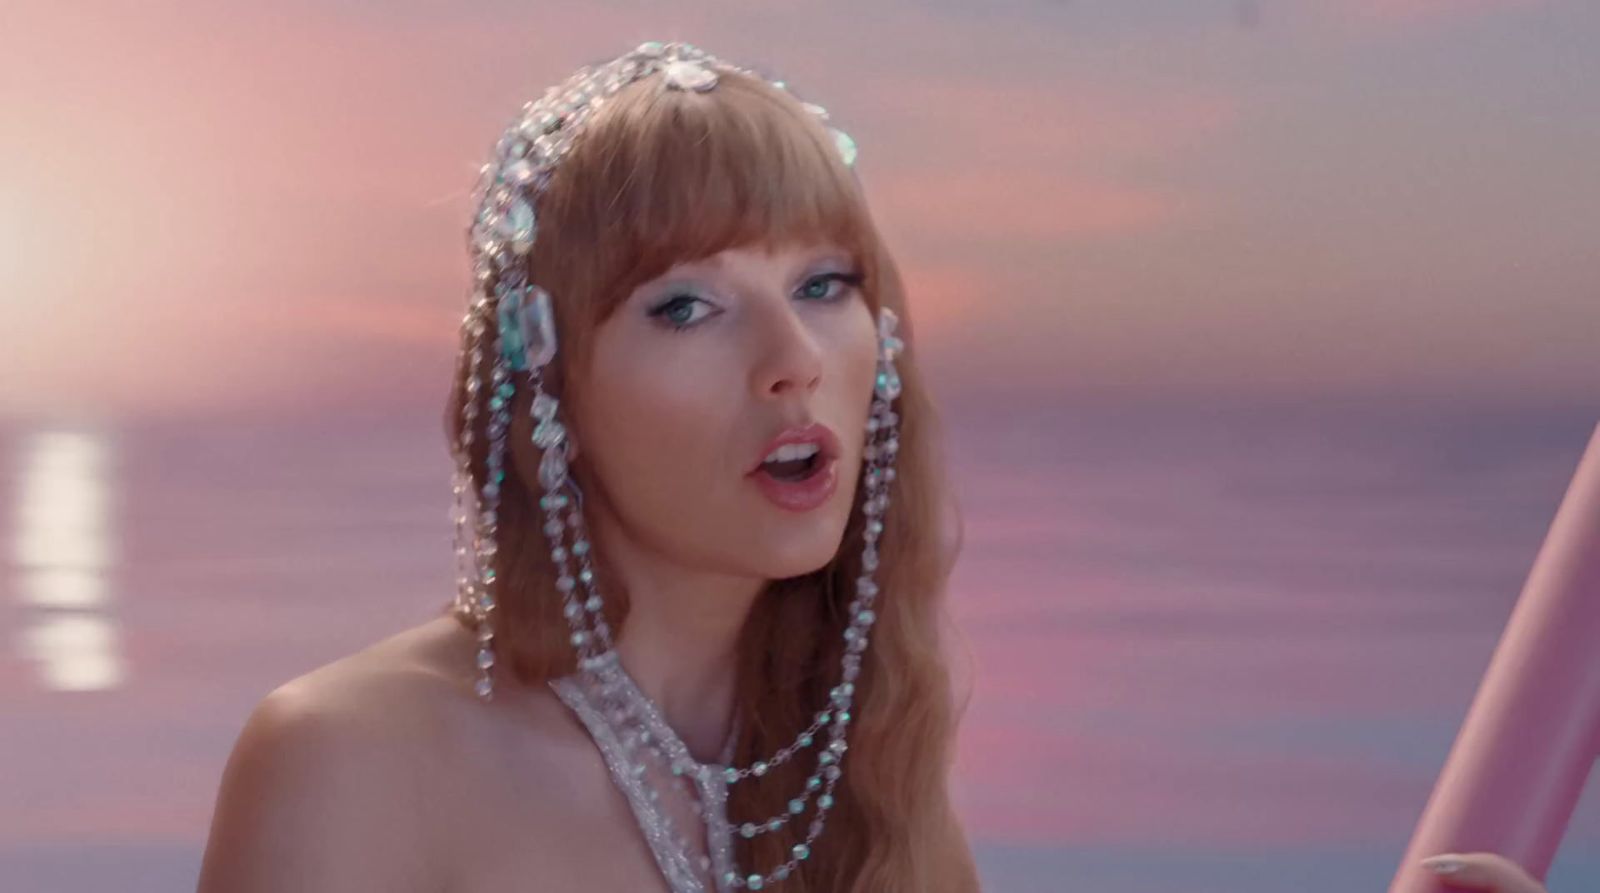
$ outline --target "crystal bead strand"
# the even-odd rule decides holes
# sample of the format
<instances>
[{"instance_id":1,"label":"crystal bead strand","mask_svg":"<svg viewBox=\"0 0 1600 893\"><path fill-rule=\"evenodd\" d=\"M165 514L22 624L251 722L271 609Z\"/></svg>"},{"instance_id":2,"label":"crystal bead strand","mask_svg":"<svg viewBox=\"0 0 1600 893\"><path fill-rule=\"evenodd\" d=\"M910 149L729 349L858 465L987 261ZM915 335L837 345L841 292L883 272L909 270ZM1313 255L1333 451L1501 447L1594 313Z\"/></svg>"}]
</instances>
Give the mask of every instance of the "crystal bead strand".
<instances>
[{"instance_id":1,"label":"crystal bead strand","mask_svg":"<svg viewBox=\"0 0 1600 893\"><path fill-rule=\"evenodd\" d=\"M487 330L483 315L488 300L479 292L462 325L464 342L470 342L469 363L465 384L466 394L463 409L463 424L456 450L453 492L456 498L454 550L458 566L457 594L454 604L455 611L470 620L476 632L478 651L475 659L479 675L474 687L479 696L487 700L492 694L491 670L494 663L492 611L496 608L490 585L494 580L493 559L496 550L493 517L503 472L492 473L485 483L483 498L471 493L470 463L481 383L478 372L482 358L482 346ZM474 532L469 541L466 531L470 519ZM496 458L491 444L490 459ZM491 440L495 432L491 425Z\"/></svg>"},{"instance_id":2,"label":"crystal bead strand","mask_svg":"<svg viewBox=\"0 0 1600 893\"><path fill-rule=\"evenodd\" d=\"M476 657L476 665L480 673L474 689L481 698L492 698L492 670L496 660L493 648L493 614L497 607L495 594L499 591L495 566L498 543L494 533L497 528L501 486L505 479L504 463L506 434L509 427L509 407L512 390L505 364L496 361L491 376L491 393L487 401L490 412L487 431L489 444L486 479L481 489L478 546L476 550L480 579L477 607L480 620L477 633L479 648Z\"/></svg>"}]
</instances>

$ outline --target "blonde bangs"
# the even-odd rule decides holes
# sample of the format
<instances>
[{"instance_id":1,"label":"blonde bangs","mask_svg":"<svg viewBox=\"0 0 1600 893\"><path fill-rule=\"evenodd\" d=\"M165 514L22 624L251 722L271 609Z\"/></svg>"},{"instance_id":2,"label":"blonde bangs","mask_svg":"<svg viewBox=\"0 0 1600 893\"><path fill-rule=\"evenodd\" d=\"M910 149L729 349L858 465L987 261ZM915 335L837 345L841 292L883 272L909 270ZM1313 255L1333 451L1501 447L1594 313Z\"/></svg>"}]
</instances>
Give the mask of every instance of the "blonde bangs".
<instances>
[{"instance_id":1,"label":"blonde bangs","mask_svg":"<svg viewBox=\"0 0 1600 893\"><path fill-rule=\"evenodd\" d=\"M743 245L827 242L849 252L871 280L875 241L864 197L852 169L844 163L832 136L794 97L749 76L726 73L710 94L661 89L658 77L647 78L614 97L578 141L544 197L532 279L540 281L541 254L568 267L581 255L576 285L592 291L579 302L592 309L591 325L600 322L635 286L663 274L674 265Z\"/></svg>"}]
</instances>

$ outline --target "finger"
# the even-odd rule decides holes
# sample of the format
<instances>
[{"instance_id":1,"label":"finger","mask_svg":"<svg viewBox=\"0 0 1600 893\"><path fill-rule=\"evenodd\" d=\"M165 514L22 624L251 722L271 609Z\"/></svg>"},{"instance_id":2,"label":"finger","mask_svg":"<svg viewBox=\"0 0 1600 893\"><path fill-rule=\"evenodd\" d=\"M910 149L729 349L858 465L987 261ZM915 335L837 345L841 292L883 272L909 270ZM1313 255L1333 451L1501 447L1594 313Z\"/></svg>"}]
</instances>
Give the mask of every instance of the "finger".
<instances>
[{"instance_id":1,"label":"finger","mask_svg":"<svg viewBox=\"0 0 1600 893\"><path fill-rule=\"evenodd\" d=\"M1543 884L1511 860L1495 853L1475 852L1442 854L1423 860L1423 865L1439 873L1440 877L1452 885L1498 893L1548 893ZM1442 871L1452 865L1459 866L1452 871Z\"/></svg>"}]
</instances>

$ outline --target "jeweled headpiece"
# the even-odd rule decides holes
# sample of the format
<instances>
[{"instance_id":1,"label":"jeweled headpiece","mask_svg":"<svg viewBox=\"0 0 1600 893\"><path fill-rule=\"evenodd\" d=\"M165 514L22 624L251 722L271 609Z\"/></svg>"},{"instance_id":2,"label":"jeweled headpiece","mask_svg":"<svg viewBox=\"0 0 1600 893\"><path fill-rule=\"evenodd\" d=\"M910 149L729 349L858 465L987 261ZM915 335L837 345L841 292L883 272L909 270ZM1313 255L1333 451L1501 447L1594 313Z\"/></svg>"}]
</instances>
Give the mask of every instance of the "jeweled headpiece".
<instances>
[{"instance_id":1,"label":"jeweled headpiece","mask_svg":"<svg viewBox=\"0 0 1600 893\"><path fill-rule=\"evenodd\" d=\"M494 159L484 166L475 196L479 207L468 233L477 287L462 326L463 350L468 356L460 439L454 445L458 587L450 606L478 631L476 694L488 701L494 690L496 604L500 588L495 569L499 500L506 473L506 439L516 387L512 372L526 372L535 424L530 440L541 453L538 474L545 531L580 672L593 674L607 690L633 690L621 671L603 612L582 515L582 495L568 471L570 441L560 417L558 400L543 390L543 373L556 355L557 341L549 293L533 281L539 272L527 267L539 227L539 201L555 169L593 114L622 88L658 72L661 90L714 91L720 71L765 77L718 59L689 44L649 42L611 61L582 69L526 106L494 147ZM698 783L720 789L741 779L760 775L813 744L825 726L830 736L804 792L789 802L790 814L739 827L744 838L779 830L815 796L817 813L803 842L792 847L793 858L766 874L741 875L726 865L717 878L719 889L759 888L787 877L811 851L838 782L854 690L875 613L870 609L879 590L873 579L898 444L892 401L900 394L900 380L892 362L905 345L894 334L898 317L885 306L878 314L879 354L872 409L866 422L863 575L857 579L838 684L830 691L830 703L793 742L767 759L742 767L726 766L707 779L708 768L682 753L656 749L676 774L694 774ZM469 467L479 413L487 414L486 476L475 490ZM829 124L826 109L811 103L800 103L828 129L845 164L855 166L856 146L848 135ZM479 375L485 343L491 345L492 369L487 383Z\"/></svg>"}]
</instances>

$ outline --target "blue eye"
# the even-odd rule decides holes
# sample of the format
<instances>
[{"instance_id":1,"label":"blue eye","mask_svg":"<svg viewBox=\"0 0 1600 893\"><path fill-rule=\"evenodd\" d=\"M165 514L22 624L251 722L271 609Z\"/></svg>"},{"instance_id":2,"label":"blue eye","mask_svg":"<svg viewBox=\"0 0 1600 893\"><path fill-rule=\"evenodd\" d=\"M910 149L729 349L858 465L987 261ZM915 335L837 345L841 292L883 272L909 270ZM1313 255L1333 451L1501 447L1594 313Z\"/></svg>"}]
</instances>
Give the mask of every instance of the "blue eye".
<instances>
[{"instance_id":1,"label":"blue eye","mask_svg":"<svg viewBox=\"0 0 1600 893\"><path fill-rule=\"evenodd\" d=\"M846 286L851 287L860 287L865 277L859 273L847 273L837 272L831 273L819 274L808 279L801 289L801 293L809 297L827 300L833 300L842 296ZM835 282L841 286L837 293L832 292L832 286ZM820 285L823 289L822 293L815 292L815 287Z\"/></svg>"},{"instance_id":2,"label":"blue eye","mask_svg":"<svg viewBox=\"0 0 1600 893\"><path fill-rule=\"evenodd\" d=\"M690 295L677 295L658 305L649 312L650 317L663 320L670 331L681 331L691 327L705 316L696 318L679 311L688 307L692 313L693 304L697 302L704 304L708 303Z\"/></svg>"}]
</instances>

